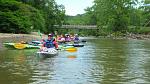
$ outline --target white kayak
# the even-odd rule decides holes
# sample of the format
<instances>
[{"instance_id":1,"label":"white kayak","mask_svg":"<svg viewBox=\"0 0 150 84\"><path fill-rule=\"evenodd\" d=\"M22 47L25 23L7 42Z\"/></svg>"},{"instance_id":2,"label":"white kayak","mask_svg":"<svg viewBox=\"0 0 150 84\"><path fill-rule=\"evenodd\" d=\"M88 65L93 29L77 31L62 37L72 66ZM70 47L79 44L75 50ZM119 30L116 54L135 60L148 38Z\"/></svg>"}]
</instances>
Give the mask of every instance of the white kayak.
<instances>
[{"instance_id":1,"label":"white kayak","mask_svg":"<svg viewBox=\"0 0 150 84\"><path fill-rule=\"evenodd\" d=\"M58 54L58 51L54 48L47 48L42 51L36 52L40 55L47 56L49 57L50 56L54 56Z\"/></svg>"}]
</instances>

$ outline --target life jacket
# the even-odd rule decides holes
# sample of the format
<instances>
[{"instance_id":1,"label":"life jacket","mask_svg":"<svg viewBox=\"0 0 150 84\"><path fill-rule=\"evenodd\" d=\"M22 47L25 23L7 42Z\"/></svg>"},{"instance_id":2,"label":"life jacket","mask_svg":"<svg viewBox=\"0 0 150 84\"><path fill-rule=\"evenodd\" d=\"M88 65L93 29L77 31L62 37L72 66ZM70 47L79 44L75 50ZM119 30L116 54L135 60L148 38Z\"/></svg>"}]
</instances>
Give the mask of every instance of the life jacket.
<instances>
[{"instance_id":1,"label":"life jacket","mask_svg":"<svg viewBox=\"0 0 150 84\"><path fill-rule=\"evenodd\" d=\"M79 39L80 38L76 37L75 36L74 41L79 41Z\"/></svg>"},{"instance_id":2,"label":"life jacket","mask_svg":"<svg viewBox=\"0 0 150 84\"><path fill-rule=\"evenodd\" d=\"M71 38L70 37L66 37L65 40L66 42L70 42L71 40Z\"/></svg>"},{"instance_id":3,"label":"life jacket","mask_svg":"<svg viewBox=\"0 0 150 84\"><path fill-rule=\"evenodd\" d=\"M51 40L46 40L45 43L45 47L49 48L53 48L54 46L54 42L53 44L54 39L49 39Z\"/></svg>"}]
</instances>

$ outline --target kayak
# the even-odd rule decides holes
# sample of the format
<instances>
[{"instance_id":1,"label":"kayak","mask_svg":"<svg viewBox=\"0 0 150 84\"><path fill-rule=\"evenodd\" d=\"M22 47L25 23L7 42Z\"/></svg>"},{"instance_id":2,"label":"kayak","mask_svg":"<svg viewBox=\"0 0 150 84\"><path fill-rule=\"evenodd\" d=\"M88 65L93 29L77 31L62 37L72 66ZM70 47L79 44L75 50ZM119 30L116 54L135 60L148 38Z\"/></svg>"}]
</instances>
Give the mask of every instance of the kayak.
<instances>
[{"instance_id":1,"label":"kayak","mask_svg":"<svg viewBox=\"0 0 150 84\"><path fill-rule=\"evenodd\" d=\"M37 54L48 57L55 56L59 53L58 52L55 48L47 48L42 51L37 52Z\"/></svg>"},{"instance_id":2,"label":"kayak","mask_svg":"<svg viewBox=\"0 0 150 84\"><path fill-rule=\"evenodd\" d=\"M74 43L86 43L86 40L80 40L78 41L74 41Z\"/></svg>"},{"instance_id":3,"label":"kayak","mask_svg":"<svg viewBox=\"0 0 150 84\"><path fill-rule=\"evenodd\" d=\"M81 42L86 42L86 40L82 40Z\"/></svg>"},{"instance_id":4,"label":"kayak","mask_svg":"<svg viewBox=\"0 0 150 84\"><path fill-rule=\"evenodd\" d=\"M30 45L28 44L15 43L2 43L6 46L5 47L9 48L18 49L40 49L41 46Z\"/></svg>"},{"instance_id":5,"label":"kayak","mask_svg":"<svg viewBox=\"0 0 150 84\"><path fill-rule=\"evenodd\" d=\"M84 47L84 45L82 44L73 44L74 47Z\"/></svg>"},{"instance_id":6,"label":"kayak","mask_svg":"<svg viewBox=\"0 0 150 84\"><path fill-rule=\"evenodd\" d=\"M74 48L74 46L70 46L62 45L58 45L58 49L61 50L69 48Z\"/></svg>"},{"instance_id":7,"label":"kayak","mask_svg":"<svg viewBox=\"0 0 150 84\"><path fill-rule=\"evenodd\" d=\"M35 41L28 42L29 45L40 46L42 45L42 42L40 41L35 40Z\"/></svg>"},{"instance_id":8,"label":"kayak","mask_svg":"<svg viewBox=\"0 0 150 84\"><path fill-rule=\"evenodd\" d=\"M84 47L84 45L82 44L66 44L66 46L70 46L79 47Z\"/></svg>"}]
</instances>

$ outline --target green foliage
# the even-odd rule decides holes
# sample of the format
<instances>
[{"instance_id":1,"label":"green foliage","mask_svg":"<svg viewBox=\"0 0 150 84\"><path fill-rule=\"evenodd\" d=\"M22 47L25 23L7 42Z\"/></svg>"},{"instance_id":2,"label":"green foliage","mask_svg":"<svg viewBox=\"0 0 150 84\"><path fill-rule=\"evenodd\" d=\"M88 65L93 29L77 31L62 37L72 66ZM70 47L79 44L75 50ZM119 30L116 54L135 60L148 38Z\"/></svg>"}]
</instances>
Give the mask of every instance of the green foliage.
<instances>
[{"instance_id":1,"label":"green foliage","mask_svg":"<svg viewBox=\"0 0 150 84\"><path fill-rule=\"evenodd\" d=\"M50 31L54 31L54 25L62 25L64 22L65 11L65 7L62 5L57 5L55 1L56 0L26 0L28 1L22 0L18 0L20 1L30 5L36 8L41 11L44 17L45 25L46 28L43 30L46 30L45 33L49 33Z\"/></svg>"},{"instance_id":2,"label":"green foliage","mask_svg":"<svg viewBox=\"0 0 150 84\"><path fill-rule=\"evenodd\" d=\"M76 25L81 25L85 24L84 20L84 16L79 14L76 16L66 16L65 19L65 24Z\"/></svg>"},{"instance_id":3,"label":"green foliage","mask_svg":"<svg viewBox=\"0 0 150 84\"><path fill-rule=\"evenodd\" d=\"M44 22L43 18L41 14L38 13L40 12L36 9L28 5L24 4L23 3L12 0L1 0L0 3L0 9L1 7L0 12L0 32L15 33L30 33L32 29L31 28L33 25L34 29L43 29L44 27ZM38 27L36 26L37 24L38 26Z\"/></svg>"},{"instance_id":4,"label":"green foliage","mask_svg":"<svg viewBox=\"0 0 150 84\"><path fill-rule=\"evenodd\" d=\"M144 9L143 16L144 14L145 21L144 26L150 27L150 6L146 6L142 9ZM150 4L150 0L145 0L144 3L145 4Z\"/></svg>"},{"instance_id":5,"label":"green foliage","mask_svg":"<svg viewBox=\"0 0 150 84\"><path fill-rule=\"evenodd\" d=\"M144 18L142 16L143 11L138 9L131 9L132 13L130 13L130 21L129 19L130 25L135 26L142 26L144 23Z\"/></svg>"},{"instance_id":6,"label":"green foliage","mask_svg":"<svg viewBox=\"0 0 150 84\"><path fill-rule=\"evenodd\" d=\"M84 20L85 24L92 25L96 25L97 21L96 14L94 10L94 6L90 7L88 7L85 9L86 13L84 15Z\"/></svg>"},{"instance_id":7,"label":"green foliage","mask_svg":"<svg viewBox=\"0 0 150 84\"><path fill-rule=\"evenodd\" d=\"M125 32L126 32L128 24L129 24L129 15L131 6L130 3L131 5L131 0L120 0L122 1L118 0L95 0L95 11L97 14L97 25L100 26L108 26L108 30L112 30L110 31L115 32L119 31L124 33Z\"/></svg>"},{"instance_id":8,"label":"green foliage","mask_svg":"<svg viewBox=\"0 0 150 84\"><path fill-rule=\"evenodd\" d=\"M81 35L106 35L111 34L120 35L123 33L129 32L136 33L146 33L150 32L148 28L144 28L140 26L149 27L150 25L150 6L143 6L139 8L136 8L136 5L140 2L137 0L94 0L95 4L91 7L86 8L85 11L87 13L81 14L79 14L75 16L65 16L65 7L62 5L57 5L55 1L56 0L0 0L0 32L24 33L29 33L34 30L40 30L43 32L47 33L52 32L56 30L54 25L70 24L79 25L96 25L100 28L97 30L75 30L71 29L63 30L60 29L60 32L69 33L78 33ZM146 4L150 4L150 0L143 0L144 2L142 3Z\"/></svg>"},{"instance_id":9,"label":"green foliage","mask_svg":"<svg viewBox=\"0 0 150 84\"><path fill-rule=\"evenodd\" d=\"M144 27L140 28L138 33L141 34L150 34L150 27Z\"/></svg>"},{"instance_id":10,"label":"green foliage","mask_svg":"<svg viewBox=\"0 0 150 84\"><path fill-rule=\"evenodd\" d=\"M78 14L75 16L66 16L65 19L65 24L78 25L96 25L96 16L94 12L93 7L89 7L85 9L86 13L84 14Z\"/></svg>"},{"instance_id":11,"label":"green foliage","mask_svg":"<svg viewBox=\"0 0 150 84\"><path fill-rule=\"evenodd\" d=\"M29 33L34 30L41 30L43 32L48 33L52 31L54 27L53 25L62 25L64 23L64 19L65 13L64 6L62 5L57 5L54 0L1 0L0 3L0 32L4 32L21 33Z\"/></svg>"},{"instance_id":12,"label":"green foliage","mask_svg":"<svg viewBox=\"0 0 150 84\"><path fill-rule=\"evenodd\" d=\"M128 29L129 34L130 33L139 34L150 34L150 27L146 27L134 26L130 26Z\"/></svg>"}]
</instances>

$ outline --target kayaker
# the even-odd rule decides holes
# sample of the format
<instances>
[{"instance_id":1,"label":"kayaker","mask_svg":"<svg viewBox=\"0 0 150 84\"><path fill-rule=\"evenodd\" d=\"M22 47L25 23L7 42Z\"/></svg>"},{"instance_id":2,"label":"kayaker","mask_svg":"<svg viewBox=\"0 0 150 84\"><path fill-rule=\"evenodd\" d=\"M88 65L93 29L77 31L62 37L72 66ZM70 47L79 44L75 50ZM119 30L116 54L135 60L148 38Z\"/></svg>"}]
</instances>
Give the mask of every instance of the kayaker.
<instances>
[{"instance_id":1,"label":"kayaker","mask_svg":"<svg viewBox=\"0 0 150 84\"><path fill-rule=\"evenodd\" d=\"M60 44L61 44L65 43L65 39L63 35L61 35L57 38L57 42Z\"/></svg>"},{"instance_id":2,"label":"kayaker","mask_svg":"<svg viewBox=\"0 0 150 84\"><path fill-rule=\"evenodd\" d=\"M79 42L79 38L78 34L75 34L74 38L74 42L77 43Z\"/></svg>"},{"instance_id":3,"label":"kayaker","mask_svg":"<svg viewBox=\"0 0 150 84\"><path fill-rule=\"evenodd\" d=\"M70 42L71 40L70 35L68 34L65 35L65 40L66 42Z\"/></svg>"},{"instance_id":4,"label":"kayaker","mask_svg":"<svg viewBox=\"0 0 150 84\"><path fill-rule=\"evenodd\" d=\"M74 35L72 34L70 34L70 37L71 41L74 41Z\"/></svg>"},{"instance_id":5,"label":"kayaker","mask_svg":"<svg viewBox=\"0 0 150 84\"><path fill-rule=\"evenodd\" d=\"M54 48L54 46L57 50L58 49L58 45L55 38L54 39L52 34L48 34L48 39L46 40L45 41L42 46L42 50L45 48ZM44 47L44 48L43 49L43 47Z\"/></svg>"}]
</instances>

